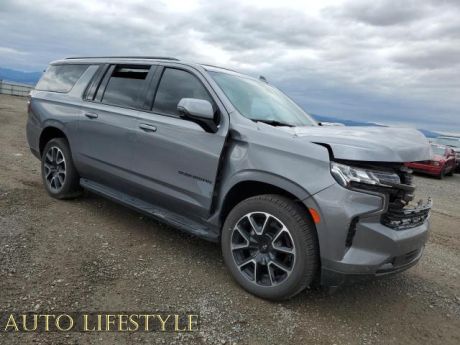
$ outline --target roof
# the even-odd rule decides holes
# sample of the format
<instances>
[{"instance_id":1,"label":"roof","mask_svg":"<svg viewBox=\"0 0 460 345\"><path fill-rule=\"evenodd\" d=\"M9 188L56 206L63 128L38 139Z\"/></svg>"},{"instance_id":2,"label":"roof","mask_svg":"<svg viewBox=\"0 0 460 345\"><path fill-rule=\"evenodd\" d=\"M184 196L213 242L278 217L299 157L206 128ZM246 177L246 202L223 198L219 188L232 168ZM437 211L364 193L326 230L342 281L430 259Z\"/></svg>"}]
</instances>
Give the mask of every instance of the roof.
<instances>
[{"instance_id":1,"label":"roof","mask_svg":"<svg viewBox=\"0 0 460 345\"><path fill-rule=\"evenodd\" d=\"M126 63L131 61L135 61L137 63L145 63L147 64L152 61L162 61L182 64L190 66L199 66L204 69L208 71L212 71L242 75L238 72L227 68L205 64L183 61L174 57L158 56L83 56L81 57L68 57L64 59L58 60L51 62L51 64L76 63L102 63L100 62L109 63Z\"/></svg>"},{"instance_id":2,"label":"roof","mask_svg":"<svg viewBox=\"0 0 460 345\"><path fill-rule=\"evenodd\" d=\"M103 63L116 64L122 63L125 64L129 63L144 64L148 64L154 61L161 61L175 63L179 63L183 64L183 62L178 59L172 57L150 56L95 56L93 57L87 56L85 57L70 57L53 61L49 64L99 64Z\"/></svg>"},{"instance_id":3,"label":"roof","mask_svg":"<svg viewBox=\"0 0 460 345\"><path fill-rule=\"evenodd\" d=\"M194 67L199 67L204 69L207 71L211 71L224 73L231 74L248 77L248 76L227 68L215 66L207 64L203 64L183 61L178 59L174 57L156 56L96 56L92 57L88 56L84 56L82 57L68 57L64 59L58 60L51 62L51 64L60 64L67 63L71 64L80 63L89 63L87 64L96 63L111 63L113 64L134 62L142 64L143 63L148 64L154 61L161 61L173 63L181 64Z\"/></svg>"},{"instance_id":4,"label":"roof","mask_svg":"<svg viewBox=\"0 0 460 345\"><path fill-rule=\"evenodd\" d=\"M138 59L145 60L149 59L160 60L170 60L179 61L179 59L173 57L155 56L96 56L94 57L67 57L66 60L81 59Z\"/></svg>"}]
</instances>

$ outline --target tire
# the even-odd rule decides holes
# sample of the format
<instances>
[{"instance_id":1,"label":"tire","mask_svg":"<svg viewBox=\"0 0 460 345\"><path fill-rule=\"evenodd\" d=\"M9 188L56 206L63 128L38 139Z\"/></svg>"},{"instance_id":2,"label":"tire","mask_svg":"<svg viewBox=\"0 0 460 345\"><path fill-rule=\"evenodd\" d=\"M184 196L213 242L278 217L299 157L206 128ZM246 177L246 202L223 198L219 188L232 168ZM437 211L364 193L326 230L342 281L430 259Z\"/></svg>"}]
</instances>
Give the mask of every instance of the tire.
<instances>
[{"instance_id":1,"label":"tire","mask_svg":"<svg viewBox=\"0 0 460 345\"><path fill-rule=\"evenodd\" d=\"M44 148L41 160L41 167L43 184L49 195L57 199L69 199L74 198L80 195L82 190L79 183L79 176L73 164L71 153L67 140L64 138L54 138L47 143Z\"/></svg>"},{"instance_id":2,"label":"tire","mask_svg":"<svg viewBox=\"0 0 460 345\"><path fill-rule=\"evenodd\" d=\"M445 169L443 169L437 177L440 181L441 180L445 177L446 174Z\"/></svg>"},{"instance_id":3,"label":"tire","mask_svg":"<svg viewBox=\"0 0 460 345\"><path fill-rule=\"evenodd\" d=\"M450 170L450 172L445 175L449 176L453 176L454 174L454 169Z\"/></svg>"},{"instance_id":4,"label":"tire","mask_svg":"<svg viewBox=\"0 0 460 345\"><path fill-rule=\"evenodd\" d=\"M233 277L243 288L252 294L262 298L276 301L289 299L303 290L312 283L318 271L319 263L319 255L318 244L315 226L304 209L293 201L283 196L266 194L252 197L241 202L231 210L224 224L221 237L221 242L223 258Z\"/></svg>"}]
</instances>

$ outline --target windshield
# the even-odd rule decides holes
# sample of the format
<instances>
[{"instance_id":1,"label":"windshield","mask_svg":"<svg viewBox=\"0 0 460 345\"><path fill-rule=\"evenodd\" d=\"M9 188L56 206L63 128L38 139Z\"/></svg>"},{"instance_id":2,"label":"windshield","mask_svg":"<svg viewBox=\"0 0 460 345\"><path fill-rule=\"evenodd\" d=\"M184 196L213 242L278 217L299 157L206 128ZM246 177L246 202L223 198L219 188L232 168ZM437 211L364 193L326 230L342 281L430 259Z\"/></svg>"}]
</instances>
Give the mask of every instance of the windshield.
<instances>
[{"instance_id":1,"label":"windshield","mask_svg":"<svg viewBox=\"0 0 460 345\"><path fill-rule=\"evenodd\" d=\"M460 148L460 139L452 138L437 138L436 141L438 143L445 145L453 146L457 148Z\"/></svg>"},{"instance_id":2,"label":"windshield","mask_svg":"<svg viewBox=\"0 0 460 345\"><path fill-rule=\"evenodd\" d=\"M445 153L445 147L440 146L436 145L431 145L432 150L434 154L443 156Z\"/></svg>"},{"instance_id":3,"label":"windshield","mask_svg":"<svg viewBox=\"0 0 460 345\"><path fill-rule=\"evenodd\" d=\"M316 122L291 100L280 91L266 83L248 77L232 75L231 74L209 71L210 74L225 94L236 109L245 117L255 121L266 122L270 124L280 126L284 125L291 126L315 126Z\"/></svg>"}]
</instances>

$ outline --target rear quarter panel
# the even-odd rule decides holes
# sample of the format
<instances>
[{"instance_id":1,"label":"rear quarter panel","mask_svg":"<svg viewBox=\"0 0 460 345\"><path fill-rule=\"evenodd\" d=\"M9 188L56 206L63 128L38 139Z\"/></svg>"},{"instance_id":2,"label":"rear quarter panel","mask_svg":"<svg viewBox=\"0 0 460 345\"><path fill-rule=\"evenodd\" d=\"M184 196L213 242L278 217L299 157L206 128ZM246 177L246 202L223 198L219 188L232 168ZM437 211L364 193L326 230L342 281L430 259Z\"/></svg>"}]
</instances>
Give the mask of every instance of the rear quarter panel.
<instances>
[{"instance_id":1,"label":"rear quarter panel","mask_svg":"<svg viewBox=\"0 0 460 345\"><path fill-rule=\"evenodd\" d=\"M54 127L60 129L66 136L71 147L73 143L75 135L77 135L76 121L83 115L81 108L82 97L84 90L99 66L91 64L69 92L65 93L52 92L36 90L31 91L30 100L30 109L26 128L27 132L27 140L32 151L39 152L39 144L41 133L48 127Z\"/></svg>"}]
</instances>

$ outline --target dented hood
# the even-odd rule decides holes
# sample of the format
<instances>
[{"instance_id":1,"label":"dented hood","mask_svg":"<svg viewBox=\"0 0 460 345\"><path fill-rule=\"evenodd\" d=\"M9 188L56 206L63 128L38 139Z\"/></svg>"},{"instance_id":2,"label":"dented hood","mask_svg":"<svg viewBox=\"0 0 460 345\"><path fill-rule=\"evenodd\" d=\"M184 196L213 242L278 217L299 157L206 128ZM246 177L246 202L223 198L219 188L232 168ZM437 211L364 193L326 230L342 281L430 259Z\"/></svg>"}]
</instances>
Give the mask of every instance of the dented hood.
<instances>
[{"instance_id":1,"label":"dented hood","mask_svg":"<svg viewBox=\"0 0 460 345\"><path fill-rule=\"evenodd\" d=\"M296 137L302 140L307 140L314 143L325 144L329 145L333 152L334 157L338 159L381 162L406 162L428 160L432 157L431 148L428 141L424 135L415 129L405 128L375 127L328 127L317 126L313 127L299 127L285 128L289 131Z\"/></svg>"}]
</instances>

